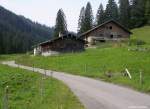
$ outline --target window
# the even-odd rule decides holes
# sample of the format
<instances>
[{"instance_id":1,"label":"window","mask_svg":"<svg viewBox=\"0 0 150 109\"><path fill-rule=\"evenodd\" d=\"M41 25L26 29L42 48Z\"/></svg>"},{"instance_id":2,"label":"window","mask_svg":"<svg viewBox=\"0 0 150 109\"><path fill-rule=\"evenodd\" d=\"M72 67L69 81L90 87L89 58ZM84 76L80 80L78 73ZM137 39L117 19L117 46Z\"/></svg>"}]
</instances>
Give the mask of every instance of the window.
<instances>
[{"instance_id":1,"label":"window","mask_svg":"<svg viewBox=\"0 0 150 109\"><path fill-rule=\"evenodd\" d=\"M112 26L110 26L109 29L112 29Z\"/></svg>"},{"instance_id":2,"label":"window","mask_svg":"<svg viewBox=\"0 0 150 109\"><path fill-rule=\"evenodd\" d=\"M110 34L110 38L113 38L115 36L111 35Z\"/></svg>"},{"instance_id":3,"label":"window","mask_svg":"<svg viewBox=\"0 0 150 109\"><path fill-rule=\"evenodd\" d=\"M100 36L103 36L103 34L100 34Z\"/></svg>"},{"instance_id":4,"label":"window","mask_svg":"<svg viewBox=\"0 0 150 109\"><path fill-rule=\"evenodd\" d=\"M123 37L121 36L123 35L118 35L119 38Z\"/></svg>"}]
</instances>

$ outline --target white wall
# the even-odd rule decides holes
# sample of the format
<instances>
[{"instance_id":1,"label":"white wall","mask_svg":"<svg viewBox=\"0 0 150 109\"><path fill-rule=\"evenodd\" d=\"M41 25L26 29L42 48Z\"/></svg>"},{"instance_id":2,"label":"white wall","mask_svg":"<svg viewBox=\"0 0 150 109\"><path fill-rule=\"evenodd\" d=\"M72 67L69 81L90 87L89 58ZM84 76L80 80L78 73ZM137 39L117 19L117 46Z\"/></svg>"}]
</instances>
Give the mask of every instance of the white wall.
<instances>
[{"instance_id":1,"label":"white wall","mask_svg":"<svg viewBox=\"0 0 150 109\"><path fill-rule=\"evenodd\" d=\"M59 52L53 51L48 51L46 52L42 52L42 54L40 55L45 56L50 56L59 54Z\"/></svg>"}]
</instances>

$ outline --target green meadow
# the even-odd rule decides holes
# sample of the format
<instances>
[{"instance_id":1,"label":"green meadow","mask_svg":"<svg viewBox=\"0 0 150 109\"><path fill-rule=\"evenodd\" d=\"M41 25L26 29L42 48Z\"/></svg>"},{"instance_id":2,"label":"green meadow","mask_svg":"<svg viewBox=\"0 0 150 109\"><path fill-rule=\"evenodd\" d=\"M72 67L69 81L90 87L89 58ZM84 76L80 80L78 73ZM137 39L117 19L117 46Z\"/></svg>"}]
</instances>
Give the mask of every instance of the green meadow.
<instances>
[{"instance_id":1,"label":"green meadow","mask_svg":"<svg viewBox=\"0 0 150 109\"><path fill-rule=\"evenodd\" d=\"M136 39L141 40L147 43L148 44L150 44L150 26L146 26L141 28L137 28L133 30L132 29L133 35L131 37L133 38L131 39Z\"/></svg>"},{"instance_id":2,"label":"green meadow","mask_svg":"<svg viewBox=\"0 0 150 109\"><path fill-rule=\"evenodd\" d=\"M68 87L61 82L57 80L50 77L46 77L43 75L33 72L20 69L16 68L13 68L6 66L0 64L0 109L47 109L84 109L84 108ZM4 60L12 59L15 57L9 56L0 56L1 60L5 59Z\"/></svg>"},{"instance_id":3,"label":"green meadow","mask_svg":"<svg viewBox=\"0 0 150 109\"><path fill-rule=\"evenodd\" d=\"M77 75L85 76L89 77L119 84L139 90L145 92L150 93L150 44L149 46L150 38L150 28L149 26L145 26L145 27L132 30L133 34L130 41L128 42L120 43L116 43L98 44L97 48L93 49L87 49L85 52L81 53L68 54L64 54L57 56L52 56L46 57L40 56L22 55L15 60L19 63L31 66L34 66L46 69L49 69L57 71L61 71ZM132 78L130 80L128 76L123 76L124 73L126 68L128 69L131 74ZM140 79L140 72L142 72L142 79Z\"/></svg>"}]
</instances>

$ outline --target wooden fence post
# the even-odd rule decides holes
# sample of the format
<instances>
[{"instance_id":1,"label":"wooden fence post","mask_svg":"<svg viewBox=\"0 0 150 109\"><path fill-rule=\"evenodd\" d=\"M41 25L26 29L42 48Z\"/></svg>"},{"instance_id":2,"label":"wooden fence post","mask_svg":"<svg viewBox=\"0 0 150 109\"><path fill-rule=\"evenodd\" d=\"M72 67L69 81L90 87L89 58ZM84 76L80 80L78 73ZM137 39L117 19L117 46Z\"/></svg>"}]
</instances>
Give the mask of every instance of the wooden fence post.
<instances>
[{"instance_id":1,"label":"wooden fence post","mask_svg":"<svg viewBox=\"0 0 150 109\"><path fill-rule=\"evenodd\" d=\"M63 107L61 103L60 109L63 109Z\"/></svg>"},{"instance_id":2,"label":"wooden fence post","mask_svg":"<svg viewBox=\"0 0 150 109\"><path fill-rule=\"evenodd\" d=\"M85 64L85 68L83 69L85 69L85 73L87 73L87 64Z\"/></svg>"},{"instance_id":3,"label":"wooden fence post","mask_svg":"<svg viewBox=\"0 0 150 109\"><path fill-rule=\"evenodd\" d=\"M144 84L143 83L143 74L141 70L140 72L140 85Z\"/></svg>"},{"instance_id":4,"label":"wooden fence post","mask_svg":"<svg viewBox=\"0 0 150 109\"><path fill-rule=\"evenodd\" d=\"M8 98L9 100L8 96L9 90L9 86L6 86L4 94L4 104L3 102L4 108L2 109L9 109Z\"/></svg>"},{"instance_id":5,"label":"wooden fence post","mask_svg":"<svg viewBox=\"0 0 150 109\"><path fill-rule=\"evenodd\" d=\"M44 80L42 75L40 82L40 99L42 103L43 101L43 82Z\"/></svg>"},{"instance_id":6,"label":"wooden fence post","mask_svg":"<svg viewBox=\"0 0 150 109\"><path fill-rule=\"evenodd\" d=\"M45 79L47 75L47 74L46 70L44 68Z\"/></svg>"},{"instance_id":7,"label":"wooden fence post","mask_svg":"<svg viewBox=\"0 0 150 109\"><path fill-rule=\"evenodd\" d=\"M53 71L50 71L50 76L53 77Z\"/></svg>"},{"instance_id":8,"label":"wooden fence post","mask_svg":"<svg viewBox=\"0 0 150 109\"><path fill-rule=\"evenodd\" d=\"M33 65L33 73L34 71L34 63Z\"/></svg>"}]
</instances>

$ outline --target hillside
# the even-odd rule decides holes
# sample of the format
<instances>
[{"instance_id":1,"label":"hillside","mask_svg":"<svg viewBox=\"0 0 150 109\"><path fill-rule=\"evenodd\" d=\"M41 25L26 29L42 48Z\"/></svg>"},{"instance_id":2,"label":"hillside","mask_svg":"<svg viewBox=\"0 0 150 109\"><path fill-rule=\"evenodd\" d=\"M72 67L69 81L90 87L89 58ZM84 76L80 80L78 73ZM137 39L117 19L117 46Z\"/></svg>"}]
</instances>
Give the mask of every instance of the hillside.
<instances>
[{"instance_id":1,"label":"hillside","mask_svg":"<svg viewBox=\"0 0 150 109\"><path fill-rule=\"evenodd\" d=\"M43 41L50 39L52 37L53 29L53 28L46 27L45 25L42 25L32 21L22 16L17 15L6 9L0 6L0 54L3 53L18 53L25 52L31 49L31 45L32 46L37 43Z\"/></svg>"},{"instance_id":2,"label":"hillside","mask_svg":"<svg viewBox=\"0 0 150 109\"><path fill-rule=\"evenodd\" d=\"M150 44L150 26L143 26L145 27L137 28L132 30L133 34L131 37L133 38L131 39L136 39L141 40L149 44Z\"/></svg>"},{"instance_id":3,"label":"hillside","mask_svg":"<svg viewBox=\"0 0 150 109\"><path fill-rule=\"evenodd\" d=\"M147 42L145 45L140 46L132 45L131 46L126 43L116 43L100 45L95 49L88 49L84 52L82 53L68 54L62 54L64 55L46 57L40 56L35 56L35 57L28 55L21 56L21 57L16 59L18 63L21 63L26 65L33 66L33 65L37 67L54 70L59 71L63 71L68 73L72 73L72 74L85 76L100 79L107 81L121 84L126 85L139 90L142 91L150 93L150 89L149 85L150 79L150 71L149 67L150 63L150 55L149 40L148 42L149 37L147 33L149 29L146 29L150 27L144 27L142 28L133 30L134 39L138 38ZM133 78L131 81L128 77L124 77L122 73L123 71L124 73L126 68L128 68ZM139 76L141 70L143 73L143 86L140 86L140 80ZM107 74L109 74L113 77L108 77ZM143 32L138 32L141 31Z\"/></svg>"}]
</instances>

